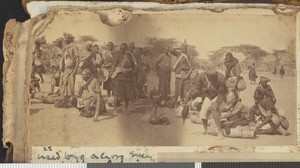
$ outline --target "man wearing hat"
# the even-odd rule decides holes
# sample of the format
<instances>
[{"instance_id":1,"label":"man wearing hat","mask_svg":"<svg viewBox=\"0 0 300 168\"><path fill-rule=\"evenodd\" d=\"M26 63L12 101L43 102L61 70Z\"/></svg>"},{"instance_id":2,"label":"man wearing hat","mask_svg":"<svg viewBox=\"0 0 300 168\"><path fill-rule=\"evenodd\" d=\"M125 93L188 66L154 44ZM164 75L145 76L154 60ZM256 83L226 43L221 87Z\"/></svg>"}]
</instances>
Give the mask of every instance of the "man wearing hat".
<instances>
[{"instance_id":1,"label":"man wearing hat","mask_svg":"<svg viewBox=\"0 0 300 168\"><path fill-rule=\"evenodd\" d=\"M65 98L69 98L73 96L74 96L75 83L75 79L78 67L79 61L79 50L74 41L74 36L69 33L65 33L63 34L65 42L67 46L63 49L63 56L60 63L61 77L60 85L60 89L61 95Z\"/></svg>"},{"instance_id":2,"label":"man wearing hat","mask_svg":"<svg viewBox=\"0 0 300 168\"><path fill-rule=\"evenodd\" d=\"M158 88L158 92L162 94L165 100L170 93L170 89L171 73L171 57L169 54L169 47L166 47L164 53L160 54L157 60L156 61L156 65L157 73L159 80Z\"/></svg>"},{"instance_id":3,"label":"man wearing hat","mask_svg":"<svg viewBox=\"0 0 300 168\"><path fill-rule=\"evenodd\" d=\"M175 73L175 87L174 100L177 102L179 102L181 98L185 97L187 92L188 92L190 83L190 76L192 72L191 57L187 52L188 46L189 45L185 42L183 42L180 49L175 49L170 51L170 53L178 58L174 65L173 64L173 69Z\"/></svg>"},{"instance_id":4,"label":"man wearing hat","mask_svg":"<svg viewBox=\"0 0 300 168\"><path fill-rule=\"evenodd\" d=\"M276 101L275 95L271 87L268 83L269 82L272 80L264 76L261 76L259 80L259 86L257 86L255 91L256 95L255 100L257 100L261 98L267 98L269 99L275 104L277 100Z\"/></svg>"},{"instance_id":5,"label":"man wearing hat","mask_svg":"<svg viewBox=\"0 0 300 168\"><path fill-rule=\"evenodd\" d=\"M223 137L223 132L221 128L220 119L221 110L224 105L225 107L227 89L225 83L225 78L223 74L217 71L215 65L211 62L210 62L206 64L205 71L196 76L196 78L193 82L191 88L191 89L188 94L193 98L200 97L204 98L203 99L203 103L202 108L200 114L200 116L203 122L204 130L204 134L207 134L208 120L211 114L212 114L218 129L218 136Z\"/></svg>"}]
</instances>

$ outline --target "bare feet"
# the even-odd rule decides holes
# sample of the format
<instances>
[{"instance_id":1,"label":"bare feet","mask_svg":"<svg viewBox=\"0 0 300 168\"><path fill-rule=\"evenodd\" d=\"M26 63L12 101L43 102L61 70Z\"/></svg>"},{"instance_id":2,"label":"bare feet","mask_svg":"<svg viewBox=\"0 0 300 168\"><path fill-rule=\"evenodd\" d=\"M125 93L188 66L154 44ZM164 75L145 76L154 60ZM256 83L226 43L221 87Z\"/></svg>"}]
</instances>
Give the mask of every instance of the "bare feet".
<instances>
[{"instance_id":1,"label":"bare feet","mask_svg":"<svg viewBox=\"0 0 300 168\"><path fill-rule=\"evenodd\" d=\"M219 132L217 136L217 139L224 139L225 137L223 134L223 132Z\"/></svg>"},{"instance_id":2,"label":"bare feet","mask_svg":"<svg viewBox=\"0 0 300 168\"><path fill-rule=\"evenodd\" d=\"M115 110L113 113L113 115L118 116L118 112Z\"/></svg>"},{"instance_id":3,"label":"bare feet","mask_svg":"<svg viewBox=\"0 0 300 168\"><path fill-rule=\"evenodd\" d=\"M91 120L94 122L98 122L99 121L97 117L96 119L95 117Z\"/></svg>"}]
</instances>

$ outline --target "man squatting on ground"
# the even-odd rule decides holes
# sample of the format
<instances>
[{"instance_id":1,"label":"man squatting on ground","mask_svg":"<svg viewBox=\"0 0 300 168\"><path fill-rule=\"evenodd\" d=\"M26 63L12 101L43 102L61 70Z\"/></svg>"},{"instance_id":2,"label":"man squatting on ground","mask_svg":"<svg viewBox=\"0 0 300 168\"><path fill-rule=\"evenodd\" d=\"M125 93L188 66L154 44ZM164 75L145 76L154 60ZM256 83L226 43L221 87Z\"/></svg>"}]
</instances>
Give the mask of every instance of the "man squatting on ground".
<instances>
[{"instance_id":1,"label":"man squatting on ground","mask_svg":"<svg viewBox=\"0 0 300 168\"><path fill-rule=\"evenodd\" d=\"M271 134L278 133L285 136L290 135L290 133L286 130L288 129L288 125L284 122L283 117L278 113L278 109L276 108L274 103L270 98L266 97L264 93L261 89L257 89L254 93L254 98L256 102L254 106L252 107L251 108L249 113L251 121L255 122L255 116L260 116L260 120L262 120L262 124L261 122L257 127L256 126L255 133L260 134ZM270 128L265 129L261 129L265 124L269 124Z\"/></svg>"},{"instance_id":2,"label":"man squatting on ground","mask_svg":"<svg viewBox=\"0 0 300 168\"><path fill-rule=\"evenodd\" d=\"M84 82L82 86L80 86L77 95L77 96L82 99L78 99L77 101L82 101L79 103L82 103L84 107L81 111L80 116L87 117L93 117L93 121L97 121L101 108L101 101L103 101L103 99L101 99L101 87L99 82L93 75L90 70L90 69L87 68L82 71L81 76Z\"/></svg>"}]
</instances>

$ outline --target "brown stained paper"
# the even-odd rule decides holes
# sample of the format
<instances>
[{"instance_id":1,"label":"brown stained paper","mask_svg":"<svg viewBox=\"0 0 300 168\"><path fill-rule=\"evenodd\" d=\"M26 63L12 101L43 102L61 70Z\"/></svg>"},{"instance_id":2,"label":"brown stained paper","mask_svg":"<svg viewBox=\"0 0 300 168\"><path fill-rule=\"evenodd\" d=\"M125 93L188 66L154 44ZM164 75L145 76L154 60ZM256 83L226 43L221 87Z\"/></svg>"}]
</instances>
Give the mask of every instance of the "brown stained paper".
<instances>
[{"instance_id":1,"label":"brown stained paper","mask_svg":"<svg viewBox=\"0 0 300 168\"><path fill-rule=\"evenodd\" d=\"M167 5L157 9L145 4L118 6L109 7L106 3L104 7L92 8L87 4L81 3L80 7L69 7L50 4L46 9L28 12L35 17L21 24L13 20L8 22L5 30L4 47L5 62L3 67L4 99L3 143L10 142L14 145L14 162L157 162L234 161L261 161L274 160L281 156L282 161L299 161L299 113L298 86L296 82L298 78L299 28L299 8L295 6L275 7L271 5L255 5L251 7L236 6L231 9L229 5L218 8L218 5L208 5L209 11L204 4L200 7L183 6L182 10L177 6L171 7ZM250 139L227 137L223 139L210 135L202 135L203 125L191 123L191 119L187 119L183 125L182 118L175 117L175 108L159 107L157 113L168 118L170 124L164 125L152 125L148 120L153 113L156 99L142 99L130 104L128 117L124 111L117 116L113 114L114 108L106 104L107 112L99 115L98 119L94 123L95 116L88 118L83 117L78 104L62 108L58 107L54 102L43 103L45 97L49 98L50 86L55 81L51 71L52 65L59 66L54 58L59 51L56 47L57 39L61 39L65 33L70 33L74 38L74 49L68 56L77 54L80 63L84 58L95 50L88 51L89 44L98 45L103 57L107 52L107 42L112 41L118 51L122 43L135 42L136 47L141 47L143 52L150 49L150 58L145 62L149 64L149 71L146 76L147 80L148 93L154 93L153 88L158 88L158 79L155 64L156 57L164 51L152 48L165 44L151 45L157 38L170 44L169 49L176 49L186 42L192 58L191 64L196 67L194 72L202 72L209 59L217 65L224 64L220 61L229 50L242 62L244 57L254 59L245 46L259 47L264 54L264 59L251 60L256 63L262 62L270 66L274 55L283 53L287 55L284 60L281 55L277 57L286 68L286 75L283 79L279 75L279 68L276 76L262 66L258 67L258 76L266 76L271 78L271 84L277 98L276 107L285 111L289 122L289 136L275 135L259 135ZM43 73L44 83L38 82L41 88L41 92L37 93L28 90L32 83L31 73L35 71L38 57L34 54L39 48L42 52L42 63L47 73ZM245 106L250 107L254 104L253 93L257 85L251 85L248 76L248 71L246 63L242 74L248 86L245 91L241 91L240 95ZM84 77L80 75L84 70L79 68L75 81L74 91L79 90ZM175 72L171 72L170 96L174 96L175 84ZM46 42L37 49L36 39L44 38ZM221 57L211 60L211 54L221 52ZM213 123L209 124L209 134L218 133L213 128ZM108 98L106 91L101 85L101 93L104 99ZM177 64L176 56L172 56L171 65ZM60 57L66 56L66 50L62 49ZM66 38L62 43L63 49L67 46ZM41 81L40 76L36 72L35 77ZM101 58L98 52L94 58ZM54 96L58 88L54 86ZM225 73L220 65L220 72ZM79 63L79 67L85 66ZM289 103L290 107L284 106ZM60 58L58 62L64 59Z\"/></svg>"}]
</instances>

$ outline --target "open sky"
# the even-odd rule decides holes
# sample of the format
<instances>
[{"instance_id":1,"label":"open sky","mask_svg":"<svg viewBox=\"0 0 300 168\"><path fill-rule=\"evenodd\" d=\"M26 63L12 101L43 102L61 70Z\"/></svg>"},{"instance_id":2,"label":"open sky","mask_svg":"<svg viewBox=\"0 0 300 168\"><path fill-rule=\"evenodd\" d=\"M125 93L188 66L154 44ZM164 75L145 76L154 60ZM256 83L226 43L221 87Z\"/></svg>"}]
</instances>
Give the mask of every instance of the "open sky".
<instances>
[{"instance_id":1,"label":"open sky","mask_svg":"<svg viewBox=\"0 0 300 168\"><path fill-rule=\"evenodd\" d=\"M258 15L227 15L187 14L183 15L167 14L147 14L135 15L126 25L122 26L111 27L106 25L101 22L98 15L90 12L80 13L59 14L43 33L46 37L47 41L52 41L62 36L63 32L71 33L77 38L83 35L92 35L99 40L99 44L103 45L109 41L112 41L117 44L134 41L137 46L145 46L144 41L145 37L171 38L175 38L180 41L186 39L188 43L196 46L200 58L206 58L210 51L216 50L223 46L228 46L244 44L250 44L259 46L263 49L270 52L274 49L286 49L292 39L296 39L296 19L294 16Z\"/></svg>"}]
</instances>

